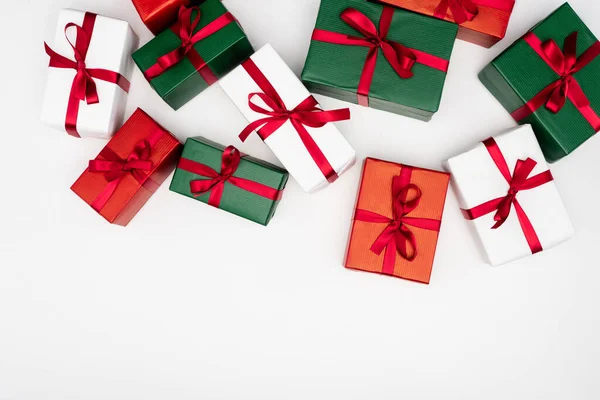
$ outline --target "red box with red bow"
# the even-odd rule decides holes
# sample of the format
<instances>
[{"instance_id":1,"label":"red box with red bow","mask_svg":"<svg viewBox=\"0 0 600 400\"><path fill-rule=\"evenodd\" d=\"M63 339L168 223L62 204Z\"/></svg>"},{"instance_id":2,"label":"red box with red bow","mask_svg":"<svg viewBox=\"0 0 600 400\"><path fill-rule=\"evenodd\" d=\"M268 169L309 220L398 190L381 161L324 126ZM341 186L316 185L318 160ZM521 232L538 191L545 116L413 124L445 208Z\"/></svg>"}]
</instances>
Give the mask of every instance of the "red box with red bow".
<instances>
[{"instance_id":1,"label":"red box with red bow","mask_svg":"<svg viewBox=\"0 0 600 400\"><path fill-rule=\"evenodd\" d=\"M94 160L90 161L88 167L71 188L74 192L110 223L126 226L174 169L182 149L181 143L142 110L138 108L129 119Z\"/></svg>"}]
</instances>

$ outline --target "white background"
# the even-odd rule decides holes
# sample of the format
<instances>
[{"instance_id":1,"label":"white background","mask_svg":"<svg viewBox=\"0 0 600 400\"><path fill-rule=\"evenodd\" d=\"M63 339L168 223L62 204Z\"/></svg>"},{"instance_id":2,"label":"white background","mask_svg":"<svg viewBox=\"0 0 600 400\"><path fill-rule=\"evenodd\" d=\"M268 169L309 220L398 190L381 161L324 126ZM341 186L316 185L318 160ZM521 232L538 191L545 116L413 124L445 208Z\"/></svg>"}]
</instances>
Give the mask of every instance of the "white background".
<instances>
[{"instance_id":1,"label":"white background","mask_svg":"<svg viewBox=\"0 0 600 400\"><path fill-rule=\"evenodd\" d=\"M0 226L0 399L125 399L248 399L265 400L438 399L477 400L504 399L584 400L600 398L600 271L597 252L600 234L598 158L600 138L595 138L551 168L578 233L572 241L549 251L496 269L486 265L471 229L462 218L453 192L448 198L431 286L343 269L342 263L361 169L357 166L327 190L308 196L291 180L274 221L265 228L170 192L164 184L127 228L109 225L68 189L106 142L99 140L78 140L43 126L38 118L47 65L42 41L53 38L57 11L69 6L129 20L144 44L151 37L128 0L23 0L1 2L2 59L0 63L2 116ZM475 78L482 67L529 28L561 4L561 0L519 0L506 39L490 51L461 41L456 43L440 112L427 124L391 114L352 106L353 120L338 125L362 159L370 156L431 168L475 143L514 125L508 114ZM126 115L140 105L181 139L200 134L224 144L234 143L248 153L274 162L274 157L256 136L243 145L235 139L245 121L216 85L176 113L162 102L136 69ZM302 69L318 7L319 0L224 0L244 26L256 49L269 41L299 75ZM600 34L600 3L590 0L570 1L594 32ZM319 97L325 108L347 106L340 101Z\"/></svg>"}]
</instances>

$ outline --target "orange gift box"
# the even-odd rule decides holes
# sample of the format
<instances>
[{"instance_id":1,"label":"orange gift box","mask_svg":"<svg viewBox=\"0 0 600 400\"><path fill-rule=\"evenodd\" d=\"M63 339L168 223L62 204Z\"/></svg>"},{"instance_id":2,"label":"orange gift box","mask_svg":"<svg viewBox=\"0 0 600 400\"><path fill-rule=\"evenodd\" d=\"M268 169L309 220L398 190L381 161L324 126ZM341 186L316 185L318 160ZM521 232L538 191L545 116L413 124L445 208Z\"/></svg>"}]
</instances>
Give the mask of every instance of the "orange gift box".
<instances>
[{"instance_id":1,"label":"orange gift box","mask_svg":"<svg viewBox=\"0 0 600 400\"><path fill-rule=\"evenodd\" d=\"M157 123L141 109L137 109L131 117L114 136L96 158L90 161L89 166L72 186L71 190L111 223L126 226L175 168L182 149L181 143L172 135Z\"/></svg>"},{"instance_id":2,"label":"orange gift box","mask_svg":"<svg viewBox=\"0 0 600 400\"><path fill-rule=\"evenodd\" d=\"M466 41L489 48L499 41L504 38L515 2L514 0L377 0L377 1L415 12L444 19L444 20L452 22L466 18L471 19L459 24L458 39Z\"/></svg>"},{"instance_id":3,"label":"orange gift box","mask_svg":"<svg viewBox=\"0 0 600 400\"><path fill-rule=\"evenodd\" d=\"M170 27L177 19L179 9L181 5L188 6L194 2L191 0L133 0L133 3L144 24L156 35L161 32Z\"/></svg>"},{"instance_id":4,"label":"orange gift box","mask_svg":"<svg viewBox=\"0 0 600 400\"><path fill-rule=\"evenodd\" d=\"M448 173L412 167L367 157L364 164L355 213L350 235L345 263L346 268L394 276L423 283L429 283L435 255L439 233L450 177Z\"/></svg>"}]
</instances>

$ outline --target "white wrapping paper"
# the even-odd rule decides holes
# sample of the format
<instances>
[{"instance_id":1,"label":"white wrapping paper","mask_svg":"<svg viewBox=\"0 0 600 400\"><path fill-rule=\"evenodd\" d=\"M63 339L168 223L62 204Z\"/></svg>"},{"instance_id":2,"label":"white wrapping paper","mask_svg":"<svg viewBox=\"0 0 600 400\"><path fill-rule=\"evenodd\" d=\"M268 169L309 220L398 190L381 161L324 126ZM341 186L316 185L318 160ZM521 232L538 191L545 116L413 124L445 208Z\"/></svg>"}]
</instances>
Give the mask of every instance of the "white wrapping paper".
<instances>
[{"instance_id":1,"label":"white wrapping paper","mask_svg":"<svg viewBox=\"0 0 600 400\"><path fill-rule=\"evenodd\" d=\"M295 128L289 121L264 141L278 158L284 166L306 192L313 192L326 186L328 182L302 142ZM311 95L298 78L270 45L266 45L250 57L271 83L284 101L288 109L292 109ZM355 152L338 130L334 123L329 123L321 128L305 127L325 156L335 171L340 175L350 168L355 162ZM260 88L248 74L243 67L239 66L219 82L221 86L236 105L249 122L253 122L266 116L252 111L248 105L248 97L250 93L261 92ZM260 100L254 100L268 109Z\"/></svg>"},{"instance_id":2,"label":"white wrapping paper","mask_svg":"<svg viewBox=\"0 0 600 400\"><path fill-rule=\"evenodd\" d=\"M126 79L131 80L133 65L131 54L139 41L127 22L102 16L97 16L87 56L85 61L87 68L99 68L117 72L123 75ZM77 122L77 131L81 137L110 138L123 123L126 99L126 93L115 84L95 79L100 103L87 105L85 101L80 102L79 112ZM42 105L41 120L47 124L57 129L65 131L65 121L68 103L72 85L76 73L75 69L65 69L49 67L45 92ZM74 51L65 37L64 29L66 25L71 22L81 26L84 18L85 12L66 9L59 11L55 39L47 44L56 52L74 61ZM75 43L76 33L72 27L68 32L72 42Z\"/></svg>"},{"instance_id":3,"label":"white wrapping paper","mask_svg":"<svg viewBox=\"0 0 600 400\"><path fill-rule=\"evenodd\" d=\"M462 209L470 209L493 199L507 195L509 186L491 157L483 143L479 143L472 150L450 159L445 163L445 167L452 175L452 181L459 198L459 203ZM517 194L517 198L532 224L544 250L548 249L574 236L574 229L553 180L541 186L528 190L522 190ZM496 230L490 228L495 224L494 212L469 222L474 225L491 265L498 265L531 255L531 251L513 206L507 222ZM517 161L531 158L538 163L529 176L534 176L549 169L530 125L523 125L494 138L504 156L512 174Z\"/></svg>"}]
</instances>

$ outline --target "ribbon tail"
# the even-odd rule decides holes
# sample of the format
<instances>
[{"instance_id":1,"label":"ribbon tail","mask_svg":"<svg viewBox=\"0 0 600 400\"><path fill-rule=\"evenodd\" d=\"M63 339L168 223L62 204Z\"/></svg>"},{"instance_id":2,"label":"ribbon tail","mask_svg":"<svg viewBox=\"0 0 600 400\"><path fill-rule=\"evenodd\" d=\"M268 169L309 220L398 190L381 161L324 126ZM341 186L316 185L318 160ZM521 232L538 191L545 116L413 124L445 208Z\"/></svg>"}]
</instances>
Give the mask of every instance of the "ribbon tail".
<instances>
[{"instance_id":1,"label":"ribbon tail","mask_svg":"<svg viewBox=\"0 0 600 400\"><path fill-rule=\"evenodd\" d=\"M524 233L529 246L533 255L543 250L541 243L533 226L527 215L517 200L514 201L516 214L517 214L519 222Z\"/></svg>"}]
</instances>

